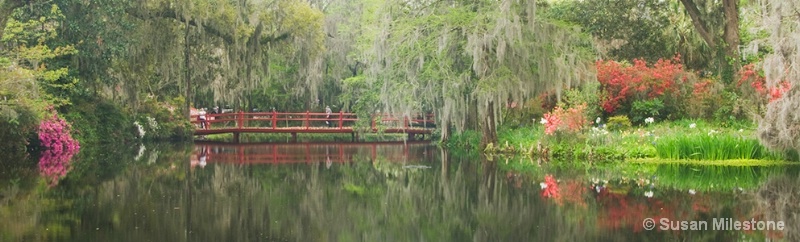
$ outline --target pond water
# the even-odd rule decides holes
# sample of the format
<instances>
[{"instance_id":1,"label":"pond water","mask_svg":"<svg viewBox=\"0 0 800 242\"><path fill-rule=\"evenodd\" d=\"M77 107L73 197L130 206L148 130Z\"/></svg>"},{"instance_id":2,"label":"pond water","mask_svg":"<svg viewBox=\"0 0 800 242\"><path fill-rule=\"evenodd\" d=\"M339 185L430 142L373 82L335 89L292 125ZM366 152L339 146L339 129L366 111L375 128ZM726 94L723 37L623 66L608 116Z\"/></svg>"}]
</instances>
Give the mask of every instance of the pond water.
<instances>
[{"instance_id":1,"label":"pond water","mask_svg":"<svg viewBox=\"0 0 800 242\"><path fill-rule=\"evenodd\" d=\"M749 167L631 164L597 164L591 167L555 162L537 165L522 172L510 172L508 168L534 161L524 158L489 158L455 154L428 143L381 142L373 143L224 144L212 143L85 147L77 154L51 155L46 157L3 160L0 175L0 241L635 241L652 240L729 241L798 240L798 200L800 196L798 168L791 166ZM737 231L731 223L752 220L775 229L778 220L784 224L784 230ZM680 231L679 221L686 221L686 230L697 224L703 231ZM653 219L655 230L645 229L646 219Z\"/></svg>"}]
</instances>

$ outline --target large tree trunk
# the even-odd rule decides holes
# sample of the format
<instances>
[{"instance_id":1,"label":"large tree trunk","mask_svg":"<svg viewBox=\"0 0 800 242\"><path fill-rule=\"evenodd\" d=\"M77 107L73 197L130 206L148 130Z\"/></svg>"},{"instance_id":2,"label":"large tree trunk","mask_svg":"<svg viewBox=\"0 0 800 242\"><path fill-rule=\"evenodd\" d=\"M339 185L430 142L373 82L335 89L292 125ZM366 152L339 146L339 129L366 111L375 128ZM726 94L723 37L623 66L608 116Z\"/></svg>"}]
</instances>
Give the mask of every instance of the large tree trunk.
<instances>
[{"instance_id":1,"label":"large tree trunk","mask_svg":"<svg viewBox=\"0 0 800 242\"><path fill-rule=\"evenodd\" d=\"M440 125L441 131L441 140L444 144L445 143L448 141L449 141L451 133L450 126L450 121L448 120L442 120L442 123L436 125Z\"/></svg>"},{"instance_id":2,"label":"large tree trunk","mask_svg":"<svg viewBox=\"0 0 800 242\"><path fill-rule=\"evenodd\" d=\"M723 5L725 17L725 22L724 39L727 45L726 48L726 56L731 57L734 61L733 66L738 69L740 59L739 54L739 46L740 42L739 29L738 2L738 0L724 0Z\"/></svg>"},{"instance_id":3,"label":"large tree trunk","mask_svg":"<svg viewBox=\"0 0 800 242\"><path fill-rule=\"evenodd\" d=\"M684 6L688 13L697 32L712 49L716 48L716 37L708 28L706 24L703 20L700 12L694 0L680 0Z\"/></svg>"},{"instance_id":4,"label":"large tree trunk","mask_svg":"<svg viewBox=\"0 0 800 242\"><path fill-rule=\"evenodd\" d=\"M486 112L482 118L483 123L481 126L482 131L481 144L481 149L483 149L490 143L497 143L497 138L495 121L494 102L489 100L487 107Z\"/></svg>"},{"instance_id":5,"label":"large tree trunk","mask_svg":"<svg viewBox=\"0 0 800 242\"><path fill-rule=\"evenodd\" d=\"M480 128L481 124L481 119L479 118L478 107L478 101L476 100L471 100L469 104L468 106L467 104L467 113L466 118L464 121L463 127L465 127L465 129L473 130L477 130Z\"/></svg>"}]
</instances>

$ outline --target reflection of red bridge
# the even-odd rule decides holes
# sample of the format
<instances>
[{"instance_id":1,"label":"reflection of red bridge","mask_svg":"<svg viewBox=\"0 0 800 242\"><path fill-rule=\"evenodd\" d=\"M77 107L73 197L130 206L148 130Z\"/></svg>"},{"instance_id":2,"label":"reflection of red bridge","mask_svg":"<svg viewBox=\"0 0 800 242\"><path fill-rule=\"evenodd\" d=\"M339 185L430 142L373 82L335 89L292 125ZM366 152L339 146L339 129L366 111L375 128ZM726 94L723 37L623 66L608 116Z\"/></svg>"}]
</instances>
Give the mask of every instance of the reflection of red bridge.
<instances>
[{"instance_id":1,"label":"reflection of red bridge","mask_svg":"<svg viewBox=\"0 0 800 242\"><path fill-rule=\"evenodd\" d=\"M312 163L317 162L344 163L355 162L354 158L360 157L366 160L368 156L373 162L380 154L380 157L392 162L424 161L433 158L435 146L426 141L414 141L410 142L383 142L361 143L262 143L240 144L205 142L196 143L197 149L192 157L192 165L203 161L210 163L262 164Z\"/></svg>"},{"instance_id":2,"label":"reflection of red bridge","mask_svg":"<svg viewBox=\"0 0 800 242\"><path fill-rule=\"evenodd\" d=\"M309 112L301 113L263 112L250 113L238 112L240 113L206 114L205 128L201 128L201 122L196 114L191 116L192 123L196 124L195 135L202 135L226 133L232 133L236 142L240 133L290 133L295 140L297 133L351 133L354 137L357 132L376 132L380 131L386 133L409 133L409 140L413 140L415 134L430 134L436 126L432 115L419 115L414 117L388 114L378 115L373 115L370 122L371 126L360 130L352 126L359 120L355 113L333 113L329 115L325 113L313 113Z\"/></svg>"}]
</instances>

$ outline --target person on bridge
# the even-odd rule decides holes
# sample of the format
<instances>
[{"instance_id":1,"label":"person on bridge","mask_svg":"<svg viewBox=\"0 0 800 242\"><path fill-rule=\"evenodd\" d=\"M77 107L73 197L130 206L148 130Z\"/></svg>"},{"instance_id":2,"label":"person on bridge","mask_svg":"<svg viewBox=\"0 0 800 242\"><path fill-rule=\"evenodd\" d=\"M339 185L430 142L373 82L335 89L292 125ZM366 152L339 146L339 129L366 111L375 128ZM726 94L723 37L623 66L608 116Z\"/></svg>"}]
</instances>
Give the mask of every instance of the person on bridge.
<instances>
[{"instance_id":1,"label":"person on bridge","mask_svg":"<svg viewBox=\"0 0 800 242\"><path fill-rule=\"evenodd\" d=\"M205 108L201 108L203 109L200 109L198 114L198 118L200 122L200 125L202 129L207 129L206 117L206 113Z\"/></svg>"},{"instance_id":2,"label":"person on bridge","mask_svg":"<svg viewBox=\"0 0 800 242\"><path fill-rule=\"evenodd\" d=\"M326 126L327 124L329 128L330 126L330 122L329 122L332 111L330 107L326 105Z\"/></svg>"}]
</instances>

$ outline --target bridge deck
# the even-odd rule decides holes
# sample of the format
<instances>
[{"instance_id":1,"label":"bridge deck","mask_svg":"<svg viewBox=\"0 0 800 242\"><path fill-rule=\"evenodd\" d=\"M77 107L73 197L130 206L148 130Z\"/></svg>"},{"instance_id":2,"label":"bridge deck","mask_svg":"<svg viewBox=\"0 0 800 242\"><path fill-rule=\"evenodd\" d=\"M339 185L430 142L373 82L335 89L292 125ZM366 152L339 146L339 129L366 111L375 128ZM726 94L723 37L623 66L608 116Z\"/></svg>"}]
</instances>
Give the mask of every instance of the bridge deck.
<instances>
[{"instance_id":1,"label":"bridge deck","mask_svg":"<svg viewBox=\"0 0 800 242\"><path fill-rule=\"evenodd\" d=\"M206 121L200 120L198 115L191 115L191 122L196 125L194 135L202 135L232 133L236 136L241 133L353 133L366 131L373 132L419 134L431 134L436 126L432 115L413 115L380 114L369 117L371 126L355 130L353 126L359 119L355 113L325 113L297 112L292 113L266 112L248 113L240 112L238 113L212 114L205 114Z\"/></svg>"}]
</instances>

